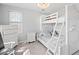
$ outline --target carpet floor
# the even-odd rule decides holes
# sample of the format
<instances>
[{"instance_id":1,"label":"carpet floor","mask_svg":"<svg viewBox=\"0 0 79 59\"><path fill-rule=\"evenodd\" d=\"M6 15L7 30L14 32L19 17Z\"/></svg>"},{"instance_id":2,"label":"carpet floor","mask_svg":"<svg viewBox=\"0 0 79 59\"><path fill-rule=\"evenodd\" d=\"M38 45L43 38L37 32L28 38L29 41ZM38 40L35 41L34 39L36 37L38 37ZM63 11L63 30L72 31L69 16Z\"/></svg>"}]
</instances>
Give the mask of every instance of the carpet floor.
<instances>
[{"instance_id":1,"label":"carpet floor","mask_svg":"<svg viewBox=\"0 0 79 59\"><path fill-rule=\"evenodd\" d=\"M45 55L47 50L46 47L45 47L38 41L34 41L36 42L28 43L21 43L16 47L16 51L17 50L22 47L24 47L28 49L30 49L30 54L33 55Z\"/></svg>"}]
</instances>

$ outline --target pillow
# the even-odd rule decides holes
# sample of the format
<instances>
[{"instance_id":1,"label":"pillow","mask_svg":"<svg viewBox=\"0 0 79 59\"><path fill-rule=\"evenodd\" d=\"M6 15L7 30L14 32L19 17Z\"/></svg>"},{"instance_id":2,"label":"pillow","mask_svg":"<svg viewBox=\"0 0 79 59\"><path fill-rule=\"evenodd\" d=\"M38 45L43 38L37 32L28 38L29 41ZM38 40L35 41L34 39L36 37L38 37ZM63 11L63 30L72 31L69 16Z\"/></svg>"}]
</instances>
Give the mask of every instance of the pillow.
<instances>
[{"instance_id":1,"label":"pillow","mask_svg":"<svg viewBox=\"0 0 79 59\"><path fill-rule=\"evenodd\" d=\"M51 33L49 32L41 32L39 35L39 37L51 37Z\"/></svg>"}]
</instances>

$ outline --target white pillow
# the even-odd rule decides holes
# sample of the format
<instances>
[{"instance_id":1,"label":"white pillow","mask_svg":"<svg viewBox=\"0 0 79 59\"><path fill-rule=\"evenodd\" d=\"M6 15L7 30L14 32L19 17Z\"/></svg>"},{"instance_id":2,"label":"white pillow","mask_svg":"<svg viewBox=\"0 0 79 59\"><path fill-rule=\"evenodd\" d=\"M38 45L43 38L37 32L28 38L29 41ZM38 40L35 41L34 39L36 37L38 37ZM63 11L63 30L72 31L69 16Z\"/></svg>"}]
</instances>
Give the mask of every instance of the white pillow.
<instances>
[{"instance_id":1,"label":"white pillow","mask_svg":"<svg viewBox=\"0 0 79 59\"><path fill-rule=\"evenodd\" d=\"M51 33L49 32L41 32L39 35L39 37L51 37Z\"/></svg>"}]
</instances>

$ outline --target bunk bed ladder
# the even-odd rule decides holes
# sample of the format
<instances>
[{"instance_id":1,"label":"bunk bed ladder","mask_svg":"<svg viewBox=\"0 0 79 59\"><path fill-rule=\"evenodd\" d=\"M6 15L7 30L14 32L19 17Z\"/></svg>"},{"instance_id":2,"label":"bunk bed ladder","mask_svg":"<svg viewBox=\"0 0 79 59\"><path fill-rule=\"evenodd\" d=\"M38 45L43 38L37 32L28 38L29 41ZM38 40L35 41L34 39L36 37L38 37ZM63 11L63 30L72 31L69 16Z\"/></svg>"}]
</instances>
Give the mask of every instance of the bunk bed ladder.
<instances>
[{"instance_id":1,"label":"bunk bed ladder","mask_svg":"<svg viewBox=\"0 0 79 59\"><path fill-rule=\"evenodd\" d=\"M62 22L62 24L59 30L59 36L57 37L54 36L56 29L56 28L58 24L58 11L56 14L56 18L57 22L56 20L55 24L52 35L51 39L47 42L47 46L48 48L47 52L48 54L50 50L54 55L58 54L56 55L60 55L60 49L61 47L59 45L59 41L61 34L64 24L64 22ZM56 52L58 48L58 53L56 53ZM51 45L52 45L52 46L51 47Z\"/></svg>"}]
</instances>

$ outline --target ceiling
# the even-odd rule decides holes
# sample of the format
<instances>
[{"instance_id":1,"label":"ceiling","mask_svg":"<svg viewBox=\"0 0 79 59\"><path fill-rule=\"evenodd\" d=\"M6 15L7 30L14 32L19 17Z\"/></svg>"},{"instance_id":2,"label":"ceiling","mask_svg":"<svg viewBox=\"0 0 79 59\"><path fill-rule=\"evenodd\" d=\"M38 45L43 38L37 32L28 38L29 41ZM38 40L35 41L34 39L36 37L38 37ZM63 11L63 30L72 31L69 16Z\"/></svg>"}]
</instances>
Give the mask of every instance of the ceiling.
<instances>
[{"instance_id":1,"label":"ceiling","mask_svg":"<svg viewBox=\"0 0 79 59\"><path fill-rule=\"evenodd\" d=\"M15 7L25 8L39 13L46 14L50 14L60 10L63 8L65 8L63 7L68 4L64 3L50 3L49 7L43 11L39 8L38 8L36 3L6 3L6 5L17 6Z\"/></svg>"}]
</instances>

